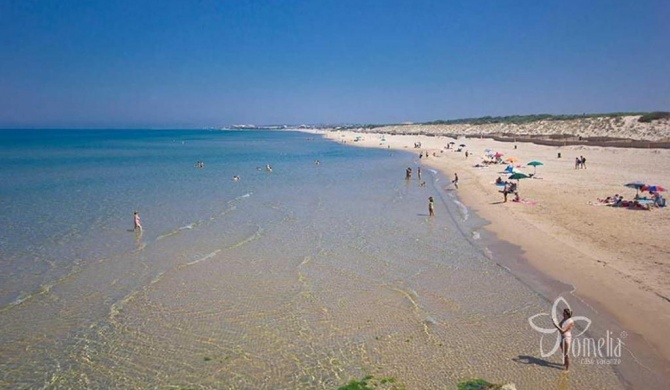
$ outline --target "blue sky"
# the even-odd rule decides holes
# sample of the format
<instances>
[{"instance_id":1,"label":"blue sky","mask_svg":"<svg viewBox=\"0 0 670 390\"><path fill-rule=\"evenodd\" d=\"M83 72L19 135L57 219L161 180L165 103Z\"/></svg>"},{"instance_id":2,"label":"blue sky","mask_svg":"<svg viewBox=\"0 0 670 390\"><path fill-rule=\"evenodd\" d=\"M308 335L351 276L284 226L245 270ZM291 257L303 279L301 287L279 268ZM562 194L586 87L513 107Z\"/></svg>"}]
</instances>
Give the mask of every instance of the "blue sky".
<instances>
[{"instance_id":1,"label":"blue sky","mask_svg":"<svg viewBox=\"0 0 670 390\"><path fill-rule=\"evenodd\" d=\"M475 0L453 1L390 0L234 1L66 1L0 0L0 127L132 127L187 128L236 124L323 123L391 123L499 115L546 113L561 114L670 110L670 1Z\"/></svg>"}]
</instances>

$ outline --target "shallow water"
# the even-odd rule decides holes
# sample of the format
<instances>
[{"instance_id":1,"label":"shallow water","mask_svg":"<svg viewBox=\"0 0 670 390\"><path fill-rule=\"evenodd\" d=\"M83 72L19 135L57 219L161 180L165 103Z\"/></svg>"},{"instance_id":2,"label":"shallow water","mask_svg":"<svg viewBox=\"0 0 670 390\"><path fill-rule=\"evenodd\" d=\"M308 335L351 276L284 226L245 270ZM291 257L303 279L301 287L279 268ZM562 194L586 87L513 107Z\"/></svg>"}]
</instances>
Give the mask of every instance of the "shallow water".
<instances>
[{"instance_id":1,"label":"shallow water","mask_svg":"<svg viewBox=\"0 0 670 390\"><path fill-rule=\"evenodd\" d=\"M10 388L169 388L175 386L219 389L332 389L362 376L393 377L410 389L454 388L459 381L481 376L492 382L515 382L519 388L622 388L613 370L605 366L574 370L567 378L557 367L559 357L538 358L538 336L528 325L528 317L547 310L551 304L485 256L485 249L476 244L481 222L459 203L446 178L424 169L425 186L404 179L405 168L419 163L414 154L354 148L302 133L259 131L181 131L11 132L0 132L2 222L0 277L0 386ZM139 210L145 230L141 235L131 232L133 210ZM428 196L436 198L436 218L428 218ZM206 163L202 170L193 166L200 159Z\"/></svg>"}]
</instances>

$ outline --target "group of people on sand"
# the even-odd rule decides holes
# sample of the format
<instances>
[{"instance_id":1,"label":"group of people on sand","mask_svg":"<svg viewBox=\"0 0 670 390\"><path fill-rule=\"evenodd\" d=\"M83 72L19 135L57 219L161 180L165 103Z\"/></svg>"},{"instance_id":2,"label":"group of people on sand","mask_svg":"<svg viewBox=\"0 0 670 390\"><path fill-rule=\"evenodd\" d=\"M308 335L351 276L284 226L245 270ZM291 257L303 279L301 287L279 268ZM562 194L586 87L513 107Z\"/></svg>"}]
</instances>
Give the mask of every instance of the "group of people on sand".
<instances>
[{"instance_id":1,"label":"group of people on sand","mask_svg":"<svg viewBox=\"0 0 670 390\"><path fill-rule=\"evenodd\" d=\"M652 193L650 198L637 196L630 200L625 200L622 195L616 194L613 196L608 196L604 198L597 198L598 204L614 207L622 207L632 209L647 210L651 210L651 207L666 207L666 199L657 192Z\"/></svg>"},{"instance_id":2,"label":"group of people on sand","mask_svg":"<svg viewBox=\"0 0 670 390\"><path fill-rule=\"evenodd\" d=\"M508 194L514 194L515 196L512 201L519 202L520 200L519 194L517 188L517 184L513 182L503 181L501 177L496 178L496 185L502 185L503 189L499 192L503 193L504 198L504 202L508 202L507 201Z\"/></svg>"},{"instance_id":3,"label":"group of people on sand","mask_svg":"<svg viewBox=\"0 0 670 390\"><path fill-rule=\"evenodd\" d=\"M582 156L575 158L575 169L586 169L586 158Z\"/></svg>"}]
</instances>

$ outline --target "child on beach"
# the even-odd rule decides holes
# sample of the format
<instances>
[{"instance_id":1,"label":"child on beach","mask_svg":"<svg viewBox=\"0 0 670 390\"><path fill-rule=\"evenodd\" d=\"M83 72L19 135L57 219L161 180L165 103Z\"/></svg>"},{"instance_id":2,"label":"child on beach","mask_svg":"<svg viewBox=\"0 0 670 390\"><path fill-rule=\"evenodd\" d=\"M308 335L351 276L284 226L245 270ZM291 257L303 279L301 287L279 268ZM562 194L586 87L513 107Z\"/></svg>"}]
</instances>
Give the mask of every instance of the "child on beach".
<instances>
[{"instance_id":1,"label":"child on beach","mask_svg":"<svg viewBox=\"0 0 670 390\"><path fill-rule=\"evenodd\" d=\"M433 217L435 215L434 212L434 200L432 196L430 197L429 198L429 216Z\"/></svg>"},{"instance_id":2,"label":"child on beach","mask_svg":"<svg viewBox=\"0 0 670 390\"><path fill-rule=\"evenodd\" d=\"M140 217L138 211L135 211L134 214L134 231L142 231L142 227L140 221Z\"/></svg>"}]
</instances>

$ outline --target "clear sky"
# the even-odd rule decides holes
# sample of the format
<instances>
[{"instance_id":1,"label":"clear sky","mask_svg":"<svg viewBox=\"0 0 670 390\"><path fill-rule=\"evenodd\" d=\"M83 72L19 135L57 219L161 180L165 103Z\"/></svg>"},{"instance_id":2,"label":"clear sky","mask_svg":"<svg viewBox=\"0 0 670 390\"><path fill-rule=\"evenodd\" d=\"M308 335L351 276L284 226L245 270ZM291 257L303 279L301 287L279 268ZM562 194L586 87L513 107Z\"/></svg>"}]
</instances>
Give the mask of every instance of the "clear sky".
<instances>
[{"instance_id":1,"label":"clear sky","mask_svg":"<svg viewBox=\"0 0 670 390\"><path fill-rule=\"evenodd\" d=\"M98 1L0 0L0 127L139 127L184 128L241 124L391 123L486 116L545 113L560 114L601 113L623 111L670 111L670 1L525 0L465 0L461 1L385 0L234 1L110 0Z\"/></svg>"}]
</instances>

